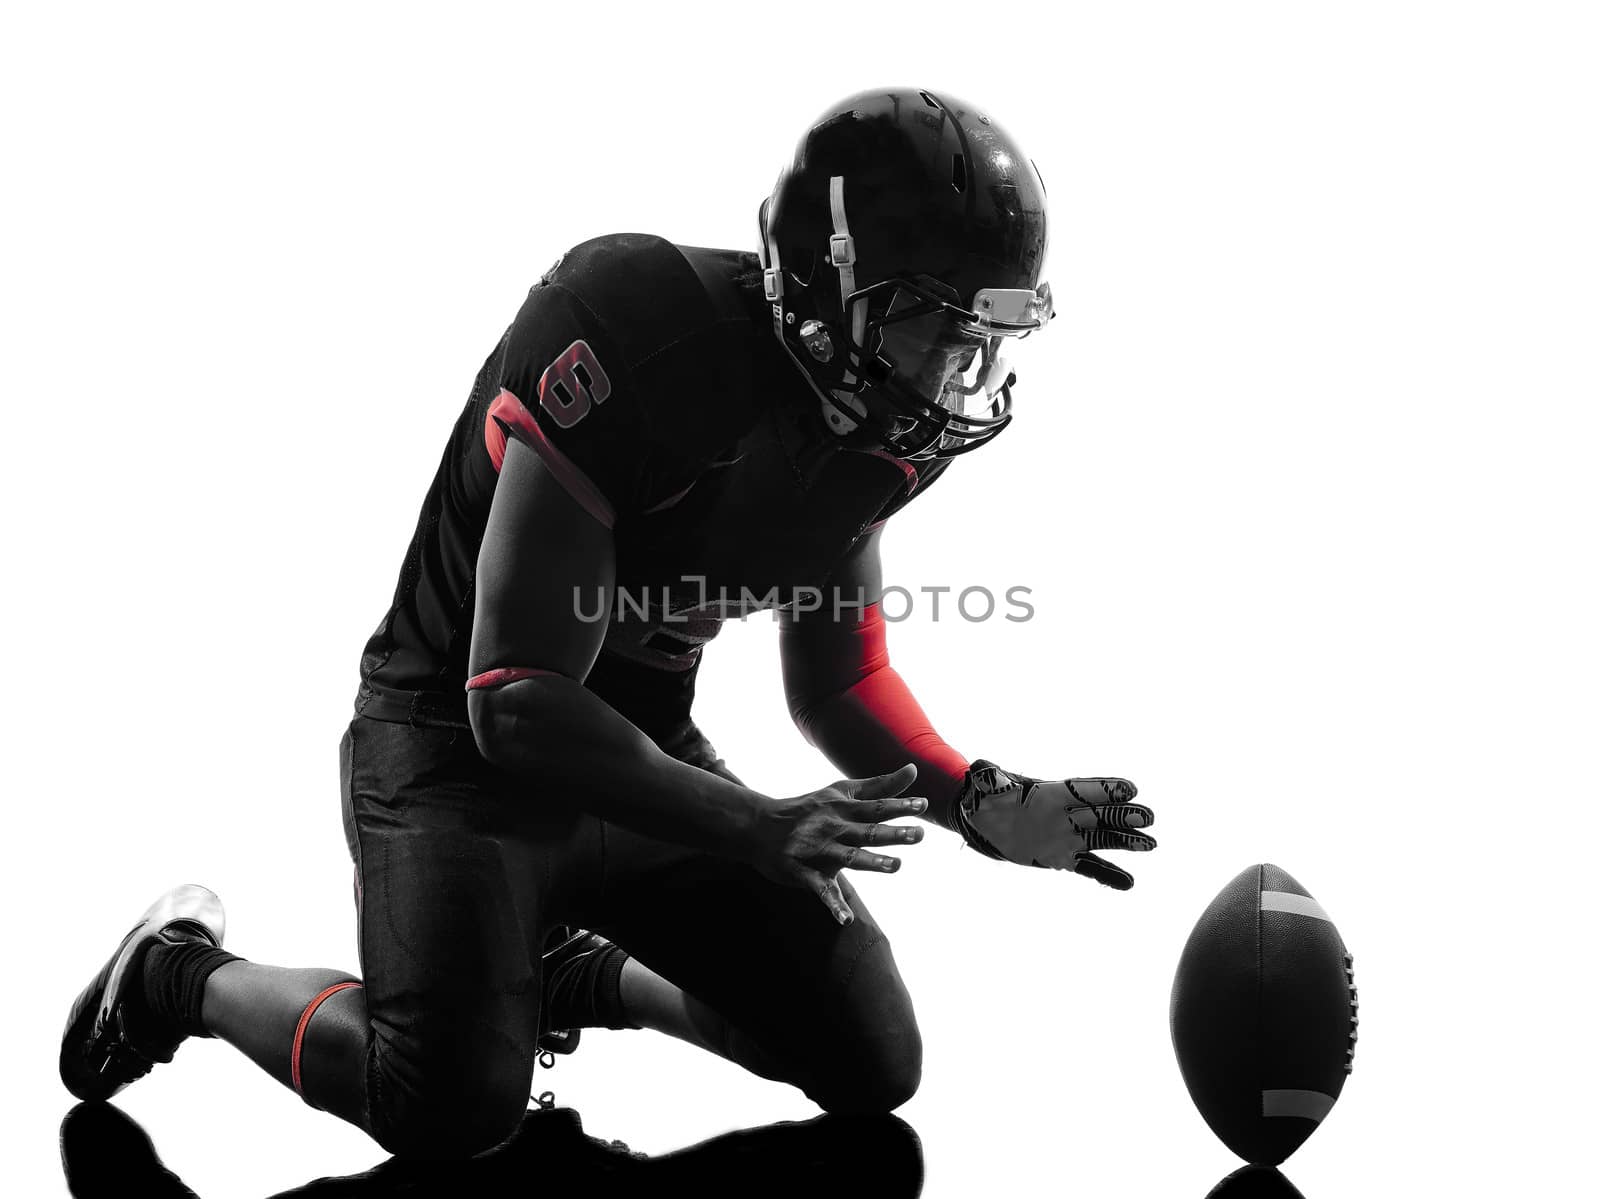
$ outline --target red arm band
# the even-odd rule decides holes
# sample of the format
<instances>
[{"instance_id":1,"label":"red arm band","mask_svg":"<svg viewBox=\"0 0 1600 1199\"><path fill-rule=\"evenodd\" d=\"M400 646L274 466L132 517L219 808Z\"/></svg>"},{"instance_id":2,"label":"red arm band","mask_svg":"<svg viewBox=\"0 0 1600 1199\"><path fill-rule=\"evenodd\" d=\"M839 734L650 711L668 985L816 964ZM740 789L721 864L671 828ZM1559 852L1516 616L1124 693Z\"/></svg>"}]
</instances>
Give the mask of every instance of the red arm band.
<instances>
[{"instance_id":1,"label":"red arm band","mask_svg":"<svg viewBox=\"0 0 1600 1199\"><path fill-rule=\"evenodd\" d=\"M791 715L802 734L848 776L859 777L887 773L910 761L918 766L918 779L911 792L929 798L930 814L947 825L946 813L963 785L970 762L941 738L899 674L888 662L885 624L878 604L867 605L857 621L793 621L783 624L780 639L786 692Z\"/></svg>"},{"instance_id":2,"label":"red arm band","mask_svg":"<svg viewBox=\"0 0 1600 1199\"><path fill-rule=\"evenodd\" d=\"M518 667L507 667L488 670L469 678L466 683L466 690L473 690L494 688L530 678L560 673L538 668Z\"/></svg>"}]
</instances>

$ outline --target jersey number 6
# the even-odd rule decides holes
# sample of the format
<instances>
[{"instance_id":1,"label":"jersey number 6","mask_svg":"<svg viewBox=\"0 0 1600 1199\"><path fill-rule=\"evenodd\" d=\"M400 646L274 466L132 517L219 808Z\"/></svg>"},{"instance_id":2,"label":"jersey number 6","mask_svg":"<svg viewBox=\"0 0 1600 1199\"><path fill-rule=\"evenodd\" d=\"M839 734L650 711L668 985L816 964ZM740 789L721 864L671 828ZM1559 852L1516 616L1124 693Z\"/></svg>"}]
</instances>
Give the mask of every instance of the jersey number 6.
<instances>
[{"instance_id":1,"label":"jersey number 6","mask_svg":"<svg viewBox=\"0 0 1600 1199\"><path fill-rule=\"evenodd\" d=\"M538 383L539 402L549 413L559 428L570 428L584 418L594 405L602 404L611 395L611 383L586 341L580 339L571 344L542 374Z\"/></svg>"}]
</instances>

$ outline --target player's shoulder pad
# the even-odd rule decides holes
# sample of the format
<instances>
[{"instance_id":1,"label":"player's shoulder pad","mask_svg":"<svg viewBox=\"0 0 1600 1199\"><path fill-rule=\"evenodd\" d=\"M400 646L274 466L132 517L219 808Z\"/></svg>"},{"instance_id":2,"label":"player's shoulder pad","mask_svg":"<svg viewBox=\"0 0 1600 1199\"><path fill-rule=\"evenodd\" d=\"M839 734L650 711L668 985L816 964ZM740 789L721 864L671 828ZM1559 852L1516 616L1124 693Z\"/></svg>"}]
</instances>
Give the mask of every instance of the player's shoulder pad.
<instances>
[{"instance_id":1,"label":"player's shoulder pad","mask_svg":"<svg viewBox=\"0 0 1600 1199\"><path fill-rule=\"evenodd\" d=\"M627 369L636 373L682 342L711 335L732 316L718 302L716 279L698 267L690 252L656 235L621 233L594 238L567 250L540 282L559 287L577 299L609 337Z\"/></svg>"},{"instance_id":2,"label":"player's shoulder pad","mask_svg":"<svg viewBox=\"0 0 1600 1199\"><path fill-rule=\"evenodd\" d=\"M723 447L749 408L755 328L738 279L749 255L679 246L655 234L619 233L591 239L570 249L546 276L547 283L570 294L590 314L626 376L653 441L692 456L702 445L708 458Z\"/></svg>"},{"instance_id":3,"label":"player's shoulder pad","mask_svg":"<svg viewBox=\"0 0 1600 1199\"><path fill-rule=\"evenodd\" d=\"M739 438L752 415L751 361L756 329L749 305L742 300L748 254L685 249L654 235L623 233L594 238L569 249L534 286L508 333L501 384L532 412L551 444L583 468L620 514L652 495L657 477L694 477L698 462L709 462Z\"/></svg>"}]
</instances>

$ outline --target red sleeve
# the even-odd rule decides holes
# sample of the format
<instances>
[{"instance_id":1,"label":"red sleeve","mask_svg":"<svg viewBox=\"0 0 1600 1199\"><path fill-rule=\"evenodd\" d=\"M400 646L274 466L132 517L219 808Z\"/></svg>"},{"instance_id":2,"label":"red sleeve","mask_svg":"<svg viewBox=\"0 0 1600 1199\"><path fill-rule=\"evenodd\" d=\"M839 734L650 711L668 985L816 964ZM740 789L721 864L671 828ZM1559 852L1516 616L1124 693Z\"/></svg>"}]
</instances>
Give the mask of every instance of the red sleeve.
<instances>
[{"instance_id":1,"label":"red sleeve","mask_svg":"<svg viewBox=\"0 0 1600 1199\"><path fill-rule=\"evenodd\" d=\"M939 735L897 671L889 663L885 622L877 602L866 606L858 619L790 621L781 626L780 641L786 693L791 714L802 734L848 776L861 777L890 772L910 760L918 766L918 777L912 792L929 798L930 814L945 824L950 807L963 785L970 762Z\"/></svg>"}]
</instances>

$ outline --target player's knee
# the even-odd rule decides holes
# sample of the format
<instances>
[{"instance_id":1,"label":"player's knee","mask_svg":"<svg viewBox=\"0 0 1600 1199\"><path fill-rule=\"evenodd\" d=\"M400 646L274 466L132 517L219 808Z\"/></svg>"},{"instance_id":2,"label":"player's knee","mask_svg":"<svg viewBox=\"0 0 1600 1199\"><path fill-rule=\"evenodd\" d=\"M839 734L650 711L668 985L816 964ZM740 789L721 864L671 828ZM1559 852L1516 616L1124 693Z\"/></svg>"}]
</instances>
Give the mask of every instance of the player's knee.
<instances>
[{"instance_id":1,"label":"player's knee","mask_svg":"<svg viewBox=\"0 0 1600 1199\"><path fill-rule=\"evenodd\" d=\"M908 1016L903 1023L881 1030L850 1059L831 1072L822 1092L814 1097L825 1111L836 1114L876 1115L891 1112L910 1100L919 1088L922 1074L922 1045L920 1033L913 1019Z\"/></svg>"},{"instance_id":2,"label":"player's knee","mask_svg":"<svg viewBox=\"0 0 1600 1199\"><path fill-rule=\"evenodd\" d=\"M429 1159L464 1159L500 1145L516 1131L525 1112L528 1098L524 1090L515 1093L487 1088L468 1088L457 1091L407 1097L373 1113L373 1136L384 1149L396 1156Z\"/></svg>"},{"instance_id":3,"label":"player's knee","mask_svg":"<svg viewBox=\"0 0 1600 1199\"><path fill-rule=\"evenodd\" d=\"M516 1131L527 1109L531 1069L511 1047L496 1042L484 1047L443 1046L405 1049L378 1056L370 1094L372 1135L385 1150L403 1158L451 1159L467 1158L501 1144Z\"/></svg>"},{"instance_id":4,"label":"player's knee","mask_svg":"<svg viewBox=\"0 0 1600 1199\"><path fill-rule=\"evenodd\" d=\"M864 1088L871 1111L887 1113L894 1110L910 1100L918 1090L922 1076L923 1054L921 1037L913 1019L908 1018L907 1022L880 1052L873 1081Z\"/></svg>"}]
</instances>

